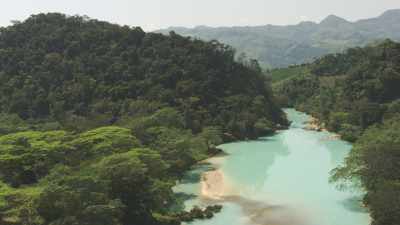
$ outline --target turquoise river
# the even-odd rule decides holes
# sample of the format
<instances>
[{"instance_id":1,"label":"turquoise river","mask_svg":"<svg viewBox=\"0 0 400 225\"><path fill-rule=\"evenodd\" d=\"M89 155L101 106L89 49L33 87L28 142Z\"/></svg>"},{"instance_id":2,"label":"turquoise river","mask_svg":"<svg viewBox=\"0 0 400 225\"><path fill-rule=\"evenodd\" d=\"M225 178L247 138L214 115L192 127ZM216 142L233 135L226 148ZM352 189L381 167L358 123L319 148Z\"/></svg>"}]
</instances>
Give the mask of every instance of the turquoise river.
<instances>
[{"instance_id":1,"label":"turquoise river","mask_svg":"<svg viewBox=\"0 0 400 225\"><path fill-rule=\"evenodd\" d=\"M254 141L232 143L219 146L228 154L212 158L205 163L201 163L188 173L182 181L175 187L174 191L188 197L184 205L188 209L196 205L203 207L208 205L219 204L223 205L223 210L210 220L198 220L188 224L193 225L367 225L371 222L368 213L360 204L361 193L339 190L329 182L330 171L342 163L351 148L351 144L334 138L334 134L327 132L318 132L305 129L306 123L310 120L309 116L289 108L286 112L289 119L292 123L289 129L279 132L275 135Z\"/></svg>"}]
</instances>

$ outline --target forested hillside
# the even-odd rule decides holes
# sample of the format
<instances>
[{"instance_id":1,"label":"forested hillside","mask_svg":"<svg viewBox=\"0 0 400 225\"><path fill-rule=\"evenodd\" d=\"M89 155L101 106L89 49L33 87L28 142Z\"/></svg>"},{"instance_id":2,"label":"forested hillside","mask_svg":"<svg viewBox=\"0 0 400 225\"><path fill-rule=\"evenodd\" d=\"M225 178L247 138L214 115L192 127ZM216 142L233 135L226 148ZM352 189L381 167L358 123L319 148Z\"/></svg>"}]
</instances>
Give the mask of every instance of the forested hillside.
<instances>
[{"instance_id":1,"label":"forested hillside","mask_svg":"<svg viewBox=\"0 0 400 225\"><path fill-rule=\"evenodd\" d=\"M281 104L293 106L309 113L320 119L328 129L339 133L344 139L355 142L354 147L344 166L336 170L333 177L333 181L340 181L341 185L349 184L349 181L356 179L367 192L364 202L369 208L374 221L372 225L396 225L400 220L400 134L399 130L400 112L400 44L388 40L380 44L362 48L349 49L346 53L326 56L309 65L304 65L302 71L309 71L303 74L298 74L278 83L275 88L279 92Z\"/></svg>"},{"instance_id":2,"label":"forested hillside","mask_svg":"<svg viewBox=\"0 0 400 225\"><path fill-rule=\"evenodd\" d=\"M311 62L317 57L330 53L334 53L341 52L350 47L363 46L375 41L388 38L400 41L400 10L389 10L378 17L351 22L339 17L332 15L329 16L319 23L311 22L302 22L296 25L282 26L267 25L263 26L221 27L216 28L204 26L192 28L172 27L158 32L166 33L172 30L182 35L195 37L206 40L217 40L230 45L237 49L239 53L244 53L250 58L257 59L264 68L269 68L286 67L295 64L299 64Z\"/></svg>"},{"instance_id":3,"label":"forested hillside","mask_svg":"<svg viewBox=\"0 0 400 225\"><path fill-rule=\"evenodd\" d=\"M172 33L168 36L152 33L145 33L139 28L121 26L77 16L70 17L60 14L53 13L35 15L26 20L0 30L0 224L27 225L97 225L178 224L184 214L168 212L168 206L178 203L171 190L177 178L194 163L216 152L215 146L225 141L256 137L268 134L287 123L282 111L277 107L269 85L256 61L237 63L234 59L234 52L230 47L214 41L205 42L184 37Z\"/></svg>"}]
</instances>

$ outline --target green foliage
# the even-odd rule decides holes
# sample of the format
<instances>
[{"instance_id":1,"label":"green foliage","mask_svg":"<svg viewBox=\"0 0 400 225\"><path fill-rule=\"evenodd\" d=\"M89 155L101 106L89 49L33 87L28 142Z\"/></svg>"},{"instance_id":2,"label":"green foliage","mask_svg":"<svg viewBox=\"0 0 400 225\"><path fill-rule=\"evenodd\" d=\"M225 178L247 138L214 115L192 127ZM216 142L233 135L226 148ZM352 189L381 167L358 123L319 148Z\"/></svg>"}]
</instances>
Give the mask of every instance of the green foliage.
<instances>
[{"instance_id":1,"label":"green foliage","mask_svg":"<svg viewBox=\"0 0 400 225\"><path fill-rule=\"evenodd\" d=\"M274 105L271 94L268 90L268 81L264 78L256 61L247 65L234 62L234 50L230 47L215 41L205 42L183 37L172 33L168 36L152 33L145 33L139 28L129 28L76 16L70 17L60 14L52 13L35 15L25 21L1 30L0 47L0 112L17 115L21 118L35 121L42 120L59 123L62 129L82 131L118 123L120 119L146 113L151 113L165 107L172 107L184 116L183 126L196 132L200 132L203 126L211 126L216 124L228 130L225 121L216 120L223 110L224 101L232 96L241 95L251 98L258 96L265 96L264 108L269 108L268 114L273 122L285 123L279 108ZM243 131L234 131L241 137L253 136ZM231 108L231 112L247 111L242 108ZM144 105L144 110L138 108Z\"/></svg>"},{"instance_id":2,"label":"green foliage","mask_svg":"<svg viewBox=\"0 0 400 225\"><path fill-rule=\"evenodd\" d=\"M387 224L392 225L397 224L400 219L400 203L399 205L400 199L400 184L398 180L396 181L385 181L377 187L377 192L372 192L367 196L366 201L371 207L371 214L374 218L373 225Z\"/></svg>"},{"instance_id":3,"label":"green foliage","mask_svg":"<svg viewBox=\"0 0 400 225\"><path fill-rule=\"evenodd\" d=\"M373 219L373 225L396 225L400 220L400 206L399 202L400 190L399 182L400 178L400 122L400 100L400 44L387 40L382 43L364 48L349 49L346 53L325 56L313 63L303 66L311 71L311 75L295 76L279 83L275 88L283 100L279 103L296 107L317 117L331 130L339 133L343 139L354 142L354 146L344 166L338 168L333 171L332 181L336 181L340 188L361 188L367 192L363 202L368 207Z\"/></svg>"},{"instance_id":4,"label":"green foliage","mask_svg":"<svg viewBox=\"0 0 400 225\"><path fill-rule=\"evenodd\" d=\"M38 212L45 222L45 224L117 224L123 224L120 222L123 214L124 205L119 200L110 200L107 195L107 185L105 181L101 181L89 176L74 176L72 177L67 177L63 179L63 185L51 184L44 189L37 201L37 208Z\"/></svg>"},{"instance_id":5,"label":"green foliage","mask_svg":"<svg viewBox=\"0 0 400 225\"><path fill-rule=\"evenodd\" d=\"M283 106L299 106L303 103L307 101L317 90L318 92L319 85L319 81L314 78L310 76L300 75L302 76L295 76L292 78L279 83L275 87L276 92L279 94L278 97L280 99L286 100L279 103Z\"/></svg>"},{"instance_id":6,"label":"green foliage","mask_svg":"<svg viewBox=\"0 0 400 225\"><path fill-rule=\"evenodd\" d=\"M205 127L199 135L202 138L206 141L206 144L208 148L212 148L217 146L223 143L222 136L223 136L221 130L217 127Z\"/></svg>"},{"instance_id":7,"label":"green foliage","mask_svg":"<svg viewBox=\"0 0 400 225\"><path fill-rule=\"evenodd\" d=\"M7 203L8 204L5 198L10 192L12 190L11 187L10 187L6 184L2 182L0 182L0 212L4 212L7 207Z\"/></svg>"},{"instance_id":8,"label":"green foliage","mask_svg":"<svg viewBox=\"0 0 400 225\"><path fill-rule=\"evenodd\" d=\"M303 65L311 71L311 74L302 76L296 76L283 81L275 87L282 99L287 100L279 102L283 105L294 106L312 114L320 119L326 124L328 128L341 134L346 140L355 141L369 126L382 122L384 118L389 118L394 116L400 112L398 105L398 99L400 99L400 93L398 88L394 88L400 86L400 44L387 40L379 44L362 48L349 49L346 53L326 56L309 65Z\"/></svg>"},{"instance_id":9,"label":"green foliage","mask_svg":"<svg viewBox=\"0 0 400 225\"><path fill-rule=\"evenodd\" d=\"M158 110L152 114L134 118L130 117L123 118L120 123L123 126L129 127L141 141L145 144L150 144L152 140L148 131L151 127L163 127L170 128L183 129L184 127L183 116L176 110L172 108L165 108Z\"/></svg>"},{"instance_id":10,"label":"green foliage","mask_svg":"<svg viewBox=\"0 0 400 225\"><path fill-rule=\"evenodd\" d=\"M17 115L14 114L12 115L2 113L1 115L0 113L0 135L2 135L17 132L21 131L25 131L29 129L29 128L28 124Z\"/></svg>"},{"instance_id":11,"label":"green foliage","mask_svg":"<svg viewBox=\"0 0 400 225\"><path fill-rule=\"evenodd\" d=\"M384 121L385 120L388 120L392 118L397 116L398 112L400 112L400 99L393 101L385 105L386 110L383 116Z\"/></svg>"},{"instance_id":12,"label":"green foliage","mask_svg":"<svg viewBox=\"0 0 400 225\"><path fill-rule=\"evenodd\" d=\"M349 156L346 160L345 165L336 169L332 178L333 181L337 182L343 186L350 183L349 181L358 180L363 188L368 191L364 201L370 209L373 219L373 225L380 225L384 224L391 225L397 224L400 218L400 206L399 202L400 190L399 182L400 176L400 136L399 132L400 126L400 114L396 117L386 121L381 125L374 126L370 128L359 138Z\"/></svg>"},{"instance_id":13,"label":"green foliage","mask_svg":"<svg viewBox=\"0 0 400 225\"><path fill-rule=\"evenodd\" d=\"M222 207L221 205L216 205L212 206L208 206L204 209L199 208L201 207L196 206L188 212L182 212L174 216L175 218L179 218L179 220L177 221L191 222L196 219L203 219L208 218L208 219L213 217L215 213L219 213L221 211ZM161 219L169 221L171 220L169 218L161 217Z\"/></svg>"},{"instance_id":14,"label":"green foliage","mask_svg":"<svg viewBox=\"0 0 400 225\"><path fill-rule=\"evenodd\" d=\"M169 206L178 204L172 191L175 180L196 162L218 152L216 146L225 141L227 136L235 140L249 137L253 138L274 131L279 124L288 124L283 113L276 104L268 81L263 75L257 61L253 60L245 63L235 62L233 48L215 41L205 42L183 37L172 33L168 36L144 32L139 28L116 25L83 17L51 13L32 16L25 21L0 30L0 224L25 225L144 225L180 224L182 218L167 211ZM203 215L210 216L212 210L208 209Z\"/></svg>"},{"instance_id":15,"label":"green foliage","mask_svg":"<svg viewBox=\"0 0 400 225\"><path fill-rule=\"evenodd\" d=\"M175 128L157 127L153 127L149 129L148 128L147 133L150 139L149 146L154 149L158 149L162 154L164 159L171 165L171 170L176 173L183 171L197 161L205 157L207 152L207 148L202 141L198 141L199 139L193 136L189 131L181 130Z\"/></svg>"},{"instance_id":16,"label":"green foliage","mask_svg":"<svg viewBox=\"0 0 400 225\"><path fill-rule=\"evenodd\" d=\"M308 74L309 72L307 67L303 65L299 65L295 66L291 66L286 68L280 68L271 70L268 74L271 79L271 82L275 84L290 78L294 76L299 76Z\"/></svg>"},{"instance_id":17,"label":"green foliage","mask_svg":"<svg viewBox=\"0 0 400 225\"><path fill-rule=\"evenodd\" d=\"M64 156L72 149L68 145L64 143L69 137L67 133L63 131L39 132L35 131L28 131L24 132L6 135L0 137L0 179L14 186L36 183L38 179L45 176L54 165L61 162L65 159Z\"/></svg>"},{"instance_id":18,"label":"green foliage","mask_svg":"<svg viewBox=\"0 0 400 225\"><path fill-rule=\"evenodd\" d=\"M327 125L329 129L335 131L342 130L342 126L348 123L349 121L349 113L343 112L335 112L330 114L329 122Z\"/></svg>"},{"instance_id":19,"label":"green foliage","mask_svg":"<svg viewBox=\"0 0 400 225\"><path fill-rule=\"evenodd\" d=\"M257 133L263 135L267 135L273 133L273 127L272 123L268 120L264 118L257 120L257 122L255 124L255 129Z\"/></svg>"},{"instance_id":20,"label":"green foliage","mask_svg":"<svg viewBox=\"0 0 400 225\"><path fill-rule=\"evenodd\" d=\"M75 148L76 154L75 158L85 159L118 153L126 152L135 147L139 147L140 144L136 137L132 135L131 129L129 129L113 126L103 127L88 131L81 134L75 139L69 143Z\"/></svg>"},{"instance_id":21,"label":"green foliage","mask_svg":"<svg viewBox=\"0 0 400 225\"><path fill-rule=\"evenodd\" d=\"M20 223L23 224L27 224L38 225L43 223L42 218L38 214L35 207L35 199L37 199L40 194L42 189L34 186L16 189L12 188L4 183L0 182L0 222L8 224L16 224Z\"/></svg>"}]
</instances>

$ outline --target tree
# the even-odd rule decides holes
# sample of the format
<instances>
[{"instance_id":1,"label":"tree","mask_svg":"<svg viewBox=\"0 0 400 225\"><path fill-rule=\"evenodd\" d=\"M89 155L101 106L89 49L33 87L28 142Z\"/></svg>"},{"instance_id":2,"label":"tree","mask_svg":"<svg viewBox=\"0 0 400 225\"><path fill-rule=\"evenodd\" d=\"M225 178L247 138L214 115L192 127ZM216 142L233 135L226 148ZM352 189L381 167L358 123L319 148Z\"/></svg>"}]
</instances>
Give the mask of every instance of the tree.
<instances>
[{"instance_id":1,"label":"tree","mask_svg":"<svg viewBox=\"0 0 400 225\"><path fill-rule=\"evenodd\" d=\"M62 141L68 139L68 134L63 131L40 132L29 131L1 136L0 139L0 178L13 186L36 183L41 178L47 175L52 167L57 164L64 161L66 153L71 151L73 149L68 144L62 143Z\"/></svg>"},{"instance_id":2,"label":"tree","mask_svg":"<svg viewBox=\"0 0 400 225\"><path fill-rule=\"evenodd\" d=\"M370 127L358 140L345 162L344 166L335 169L332 180L342 185L354 184L353 181L358 180L361 187L368 191L363 201L370 208L374 225L388 224L395 225L400 217L398 199L400 191L398 180L400 179L400 164L398 163L400 158L400 140L398 130L400 126L398 117L387 121L383 125Z\"/></svg>"}]
</instances>

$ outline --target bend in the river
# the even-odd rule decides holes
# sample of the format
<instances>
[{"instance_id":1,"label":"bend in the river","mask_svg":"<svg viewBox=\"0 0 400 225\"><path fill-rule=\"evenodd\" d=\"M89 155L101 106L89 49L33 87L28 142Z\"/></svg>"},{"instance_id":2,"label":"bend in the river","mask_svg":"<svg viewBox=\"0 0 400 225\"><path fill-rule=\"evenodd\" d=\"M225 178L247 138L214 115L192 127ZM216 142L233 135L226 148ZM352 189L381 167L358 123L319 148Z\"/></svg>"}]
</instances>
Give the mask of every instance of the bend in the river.
<instances>
[{"instance_id":1,"label":"bend in the river","mask_svg":"<svg viewBox=\"0 0 400 225\"><path fill-rule=\"evenodd\" d=\"M282 131L275 135L254 141L231 143L220 146L228 155L211 158L208 164L201 164L187 174L187 178L174 188L176 192L181 192L194 196L185 202L187 208L197 205L201 206L218 203L224 206L223 210L212 219L192 222L193 225L224 225L229 224L238 225L367 225L371 222L368 213L362 208L360 203L361 193L339 191L329 181L330 171L342 163L351 148L351 144L343 141L330 138L333 134L328 132L317 132L304 129L306 123L311 117L289 108L286 112L292 123L290 129ZM203 180L198 179L202 174Z\"/></svg>"}]
</instances>

